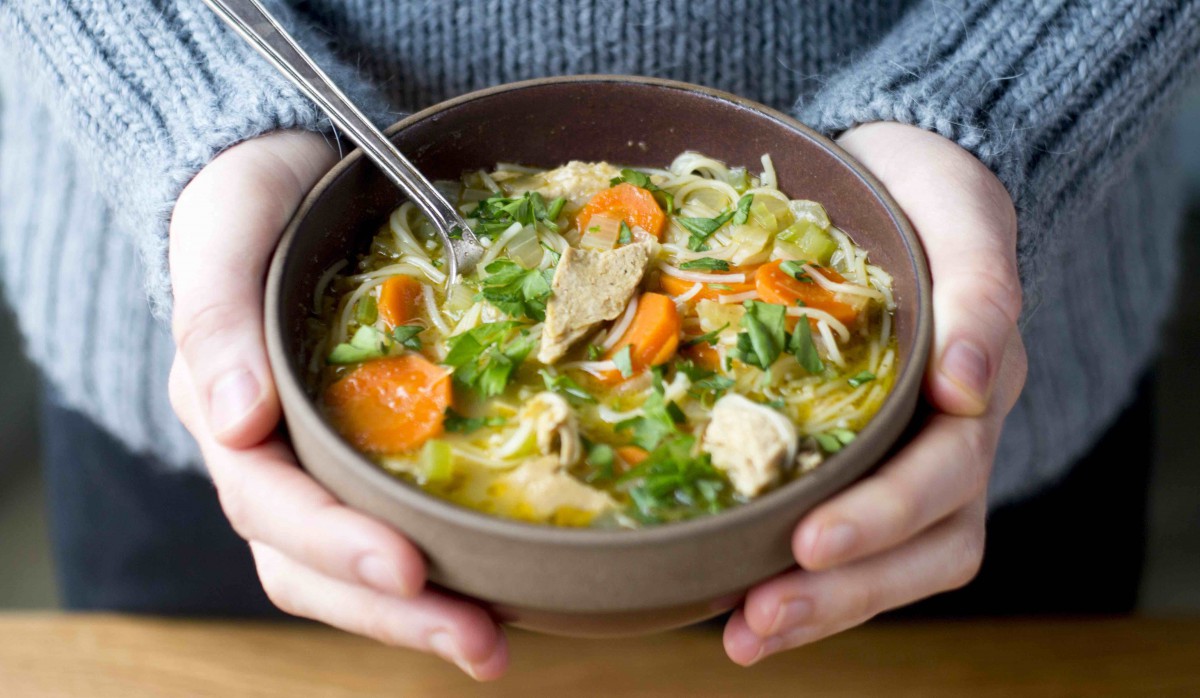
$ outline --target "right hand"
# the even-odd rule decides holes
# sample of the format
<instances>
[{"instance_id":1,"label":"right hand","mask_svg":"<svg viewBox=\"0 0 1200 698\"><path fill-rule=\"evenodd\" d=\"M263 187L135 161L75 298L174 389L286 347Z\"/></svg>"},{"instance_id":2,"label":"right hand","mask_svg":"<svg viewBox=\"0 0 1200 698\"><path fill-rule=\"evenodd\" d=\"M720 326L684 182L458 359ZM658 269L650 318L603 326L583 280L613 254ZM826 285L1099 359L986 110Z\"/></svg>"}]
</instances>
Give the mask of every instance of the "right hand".
<instances>
[{"instance_id":1,"label":"right hand","mask_svg":"<svg viewBox=\"0 0 1200 698\"><path fill-rule=\"evenodd\" d=\"M417 548L388 525L345 506L299 468L289 447L275 432L281 413L265 350L262 312L266 267L282 231L309 189L335 162L336 154L319 134L279 131L231 147L205 167L183 191L172 212L169 253L174 295L174 334L178 349L171 372L170 395L174 409L199 444L224 511L237 533L249 542L263 587L272 602L287 613L313 619L390 644L436 653L480 681L498 678L509 664L504 634L483 608L425 587L425 564Z\"/></svg>"}]
</instances>

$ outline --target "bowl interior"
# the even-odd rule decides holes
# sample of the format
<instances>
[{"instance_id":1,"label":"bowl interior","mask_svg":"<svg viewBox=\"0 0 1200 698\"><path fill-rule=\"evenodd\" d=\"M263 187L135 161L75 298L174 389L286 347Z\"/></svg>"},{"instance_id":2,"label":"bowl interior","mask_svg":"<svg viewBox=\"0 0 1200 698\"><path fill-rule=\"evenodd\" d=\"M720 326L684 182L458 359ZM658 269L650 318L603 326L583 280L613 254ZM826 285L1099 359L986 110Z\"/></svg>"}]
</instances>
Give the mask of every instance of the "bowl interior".
<instances>
[{"instance_id":1,"label":"bowl interior","mask_svg":"<svg viewBox=\"0 0 1200 698\"><path fill-rule=\"evenodd\" d=\"M899 436L912 414L928 349L930 330L928 280L924 257L904 217L870 177L834 144L784 115L732 96L684 84L641 78L594 76L517 83L467 95L408 117L390 130L394 141L416 166L432 178L457 179L462 172L506 162L549 168L574 160L603 160L630 166L663 167L682 151L693 150L757 172L769 153L783 192L823 203L833 221L894 276L899 372L890 398L859 438L812 473L750 503L713 517L631 532L557 529L491 518L424 495L356 456L303 398L304 333L318 279L335 261L355 257L403 197L366 159L352 153L315 188L282 240L268 283L268 342L294 437L297 414L308 433L303 438L342 464L325 470L337 477L352 470L355 484L330 488L345 500L401 525L404 514L391 515L398 502L428 519L450 521L474 535L470 556L429 550L433 578L465 593L519 605L536 601L552 608L631 608L689 602L739 590L792 564L787 543L791 526L809 508L869 470ZM701 533L715 546L718 530L742 527L741 538L726 536L729 552L762 559L739 567L714 565L705 575L675 574L670 586L657 583L655 565L664 544ZM556 585L522 573L510 560L482 561L499 538L552 550L565 560L585 548L623 554L629 569L608 574L600 557L580 557L561 564L564 582ZM703 564L700 553L681 552L676 571Z\"/></svg>"}]
</instances>

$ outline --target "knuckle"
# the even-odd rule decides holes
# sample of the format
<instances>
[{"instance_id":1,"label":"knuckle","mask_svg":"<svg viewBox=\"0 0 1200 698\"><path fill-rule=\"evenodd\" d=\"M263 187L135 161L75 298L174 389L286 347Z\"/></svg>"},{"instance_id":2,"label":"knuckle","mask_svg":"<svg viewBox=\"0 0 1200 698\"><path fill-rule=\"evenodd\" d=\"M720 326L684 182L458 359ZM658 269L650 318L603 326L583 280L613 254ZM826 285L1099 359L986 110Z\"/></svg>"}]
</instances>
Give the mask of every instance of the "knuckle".
<instances>
[{"instance_id":1,"label":"knuckle","mask_svg":"<svg viewBox=\"0 0 1200 698\"><path fill-rule=\"evenodd\" d=\"M964 525L954 537L952 543L953 547L951 571L944 590L951 590L961 588L973 580L981 570L985 547L985 538L983 526Z\"/></svg>"},{"instance_id":2,"label":"knuckle","mask_svg":"<svg viewBox=\"0 0 1200 698\"><path fill-rule=\"evenodd\" d=\"M989 316L988 320L995 321L1002 320L1005 324L1014 325L1018 322L1023 302L1023 295L1015 264L1012 260L1006 260L1005 264L1000 268L993 264L973 265L969 277L972 291L971 296L983 304L983 311Z\"/></svg>"},{"instance_id":3,"label":"knuckle","mask_svg":"<svg viewBox=\"0 0 1200 698\"><path fill-rule=\"evenodd\" d=\"M209 303L196 306L182 302L177 304L173 326L173 332L176 345L184 356L194 359L202 354L206 347L213 348L214 339L220 337L240 321L245 312L245 305L229 300Z\"/></svg>"},{"instance_id":4,"label":"knuckle","mask_svg":"<svg viewBox=\"0 0 1200 698\"><path fill-rule=\"evenodd\" d=\"M955 432L958 438L961 462L968 465L984 463L991 464L993 445L990 432L980 420L970 420L965 422ZM981 480L976 485L986 485L986 476L975 475ZM976 473L981 469L978 468L967 468L967 470Z\"/></svg>"},{"instance_id":5,"label":"knuckle","mask_svg":"<svg viewBox=\"0 0 1200 698\"><path fill-rule=\"evenodd\" d=\"M251 512L253 508L248 497L242 480L235 478L217 485L218 500L222 509L235 532L244 540L251 541L256 540Z\"/></svg>"},{"instance_id":6,"label":"knuckle","mask_svg":"<svg viewBox=\"0 0 1200 698\"><path fill-rule=\"evenodd\" d=\"M882 609L880 591L875 583L868 581L858 585L853 594L851 606L846 617L866 620L878 614Z\"/></svg>"},{"instance_id":7,"label":"knuckle","mask_svg":"<svg viewBox=\"0 0 1200 698\"><path fill-rule=\"evenodd\" d=\"M915 530L920 525L920 507L918 499L908 485L898 478L889 481L885 493L885 503L887 515L885 519L888 523L888 529L892 532L907 532Z\"/></svg>"}]
</instances>

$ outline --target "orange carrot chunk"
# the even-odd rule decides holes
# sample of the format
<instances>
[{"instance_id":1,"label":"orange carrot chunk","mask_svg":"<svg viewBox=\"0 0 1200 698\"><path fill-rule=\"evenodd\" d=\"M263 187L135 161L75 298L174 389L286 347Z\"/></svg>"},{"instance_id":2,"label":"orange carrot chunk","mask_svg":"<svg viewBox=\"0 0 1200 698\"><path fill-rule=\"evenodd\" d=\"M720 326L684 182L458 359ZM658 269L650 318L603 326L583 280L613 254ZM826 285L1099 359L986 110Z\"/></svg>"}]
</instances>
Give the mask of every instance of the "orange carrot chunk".
<instances>
[{"instance_id":1,"label":"orange carrot chunk","mask_svg":"<svg viewBox=\"0 0 1200 698\"><path fill-rule=\"evenodd\" d=\"M359 450L373 454L384 454L408 451L418 448L428 440L442 434L444 413L452 401L450 372L413 352L399 356L379 359L361 364L327 388L323 398L330 417L337 430Z\"/></svg>"},{"instance_id":2,"label":"orange carrot chunk","mask_svg":"<svg viewBox=\"0 0 1200 698\"><path fill-rule=\"evenodd\" d=\"M634 376L650 367L664 364L673 357L678 347L680 334L682 330L682 320L673 301L667 296L656 293L645 293L640 296L637 309L628 328L615 345L604 354L604 359L612 359L626 347L630 347L630 362ZM607 371L600 380L603 384L612 385L624 380L619 371Z\"/></svg>"},{"instance_id":3,"label":"orange carrot chunk","mask_svg":"<svg viewBox=\"0 0 1200 698\"><path fill-rule=\"evenodd\" d=\"M814 281L800 281L781 269L782 260L776 260L760 267L756 275L756 287L760 298L765 302L793 306L802 301L805 306L825 311L844 324L852 326L858 315L858 307L840 299L836 294L825 289ZM837 284L843 282L845 278L829 267L819 267L816 271Z\"/></svg>"},{"instance_id":4,"label":"orange carrot chunk","mask_svg":"<svg viewBox=\"0 0 1200 698\"><path fill-rule=\"evenodd\" d=\"M604 214L612 218L625 221L630 227L640 227L657 239L661 239L666 222L666 217L650 191L626 182L599 192L581 209L576 218L577 226L581 234L587 231L589 222L594 215Z\"/></svg>"},{"instance_id":5,"label":"orange carrot chunk","mask_svg":"<svg viewBox=\"0 0 1200 698\"><path fill-rule=\"evenodd\" d=\"M634 445L618 446L615 450L617 454L626 464L632 468L638 465L648 457L648 452L640 447Z\"/></svg>"},{"instance_id":6,"label":"orange carrot chunk","mask_svg":"<svg viewBox=\"0 0 1200 698\"><path fill-rule=\"evenodd\" d=\"M378 308L380 316L388 326L392 328L409 323L419 315L422 301L423 288L421 283L412 277L404 275L397 275L389 278L382 284L378 301Z\"/></svg>"},{"instance_id":7,"label":"orange carrot chunk","mask_svg":"<svg viewBox=\"0 0 1200 698\"><path fill-rule=\"evenodd\" d=\"M720 356L715 347L705 342L691 345L684 348L680 351L681 355L690 360L699 367L714 371L720 370L721 365Z\"/></svg>"}]
</instances>

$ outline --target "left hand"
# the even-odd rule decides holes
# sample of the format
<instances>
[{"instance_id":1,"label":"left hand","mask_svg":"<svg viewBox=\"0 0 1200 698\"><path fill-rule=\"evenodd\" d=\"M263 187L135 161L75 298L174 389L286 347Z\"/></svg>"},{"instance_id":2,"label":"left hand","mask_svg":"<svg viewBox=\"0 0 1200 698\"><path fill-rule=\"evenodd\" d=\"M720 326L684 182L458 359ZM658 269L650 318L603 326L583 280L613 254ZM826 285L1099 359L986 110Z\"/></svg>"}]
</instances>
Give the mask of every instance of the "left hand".
<instances>
[{"instance_id":1,"label":"left hand","mask_svg":"<svg viewBox=\"0 0 1200 698\"><path fill-rule=\"evenodd\" d=\"M909 445L870 476L812 510L798 525L791 544L800 569L787 572L752 589L726 626L723 645L732 661L747 666L781 650L802 646L858 625L880 613L965 584L977 574L983 556L987 485L1002 425L1024 385L1027 357L1016 325L1022 303L1016 261L1016 216L1007 190L983 164L953 142L918 128L892 123L874 123L850 130L838 141L885 185L911 221L927 252L933 281L934 345L925 380L926 397L937 412Z\"/></svg>"}]
</instances>

